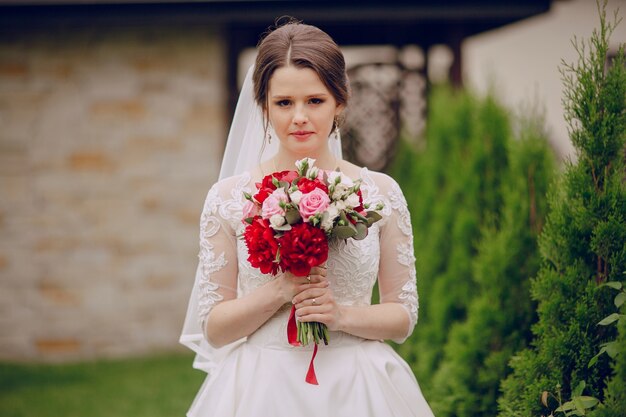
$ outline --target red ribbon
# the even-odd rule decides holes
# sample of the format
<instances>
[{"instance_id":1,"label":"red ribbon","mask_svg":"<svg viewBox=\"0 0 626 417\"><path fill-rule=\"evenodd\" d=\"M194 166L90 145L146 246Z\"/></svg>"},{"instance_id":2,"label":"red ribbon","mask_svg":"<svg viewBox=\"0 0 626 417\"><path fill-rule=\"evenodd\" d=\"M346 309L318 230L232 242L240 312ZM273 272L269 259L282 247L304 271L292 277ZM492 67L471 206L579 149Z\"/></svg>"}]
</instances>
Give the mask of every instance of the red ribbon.
<instances>
[{"instance_id":1,"label":"red ribbon","mask_svg":"<svg viewBox=\"0 0 626 417\"><path fill-rule=\"evenodd\" d=\"M287 327L287 332L288 342L293 346L301 346L301 343L297 339L297 324L295 318L295 305L293 305L291 310ZM315 344L312 356L307 374L305 380L308 384L318 385L314 367L314 360L317 354L318 349L318 345Z\"/></svg>"}]
</instances>

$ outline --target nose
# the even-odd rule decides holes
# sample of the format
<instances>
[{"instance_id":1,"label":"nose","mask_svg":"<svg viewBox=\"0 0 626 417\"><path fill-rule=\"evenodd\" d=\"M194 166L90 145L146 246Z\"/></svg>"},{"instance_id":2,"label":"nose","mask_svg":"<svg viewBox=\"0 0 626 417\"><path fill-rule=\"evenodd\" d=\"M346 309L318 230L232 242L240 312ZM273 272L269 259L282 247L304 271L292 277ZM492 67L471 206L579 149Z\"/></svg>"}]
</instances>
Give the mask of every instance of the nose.
<instances>
[{"instance_id":1,"label":"nose","mask_svg":"<svg viewBox=\"0 0 626 417\"><path fill-rule=\"evenodd\" d=\"M293 123L297 125L302 125L306 123L307 123L308 119L303 105L297 105L294 110L295 110L293 118Z\"/></svg>"}]
</instances>

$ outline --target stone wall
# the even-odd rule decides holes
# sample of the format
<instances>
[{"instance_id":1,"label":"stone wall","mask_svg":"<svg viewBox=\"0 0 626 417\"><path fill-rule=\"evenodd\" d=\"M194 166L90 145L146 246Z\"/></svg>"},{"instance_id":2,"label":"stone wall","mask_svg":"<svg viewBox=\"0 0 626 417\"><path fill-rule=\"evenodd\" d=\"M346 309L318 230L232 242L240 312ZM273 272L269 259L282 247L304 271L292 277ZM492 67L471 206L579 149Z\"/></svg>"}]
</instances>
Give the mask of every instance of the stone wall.
<instances>
[{"instance_id":1,"label":"stone wall","mask_svg":"<svg viewBox=\"0 0 626 417\"><path fill-rule=\"evenodd\" d=\"M127 355L176 348L197 263L198 220L206 192L217 176L226 132L225 50L218 35L206 27L176 28L128 27L67 29L1 34L0 48L0 359L31 359L49 361Z\"/></svg>"}]
</instances>

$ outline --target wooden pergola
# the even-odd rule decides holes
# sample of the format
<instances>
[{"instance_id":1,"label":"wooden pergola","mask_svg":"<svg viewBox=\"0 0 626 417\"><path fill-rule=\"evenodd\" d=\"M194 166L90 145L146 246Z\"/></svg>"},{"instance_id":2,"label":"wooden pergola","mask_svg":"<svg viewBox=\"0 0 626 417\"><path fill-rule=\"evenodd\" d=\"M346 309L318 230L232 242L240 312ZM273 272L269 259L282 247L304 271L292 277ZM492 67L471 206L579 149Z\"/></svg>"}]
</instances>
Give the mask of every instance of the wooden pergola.
<instances>
[{"instance_id":1,"label":"wooden pergola","mask_svg":"<svg viewBox=\"0 0 626 417\"><path fill-rule=\"evenodd\" d=\"M450 72L451 84L459 86L462 82L462 61L461 46L464 38L549 11L552 0L413 0L199 0L192 1L146 0L0 0L0 30L28 30L35 27L131 25L211 25L219 29L227 43L229 100L232 110L237 97L237 66L240 53L245 49L257 45L260 35L280 16L290 15L319 27L331 34L340 45L391 45L399 47L417 45L427 52L432 45L446 44L454 54Z\"/></svg>"}]
</instances>

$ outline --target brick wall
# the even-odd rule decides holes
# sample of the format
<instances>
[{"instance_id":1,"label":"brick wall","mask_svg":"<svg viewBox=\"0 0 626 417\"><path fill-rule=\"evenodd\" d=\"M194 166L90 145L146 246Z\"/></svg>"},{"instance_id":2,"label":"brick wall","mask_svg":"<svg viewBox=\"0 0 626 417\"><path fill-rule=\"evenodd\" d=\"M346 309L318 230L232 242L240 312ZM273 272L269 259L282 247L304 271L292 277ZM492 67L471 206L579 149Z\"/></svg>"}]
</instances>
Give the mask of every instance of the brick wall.
<instances>
[{"instance_id":1,"label":"brick wall","mask_svg":"<svg viewBox=\"0 0 626 417\"><path fill-rule=\"evenodd\" d=\"M0 35L0 359L32 359L49 361L136 354L176 347L196 266L198 220L206 192L217 176L226 130L225 52L219 37L208 28L139 28L64 29Z\"/></svg>"}]
</instances>

